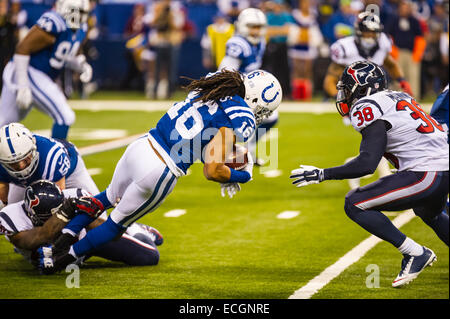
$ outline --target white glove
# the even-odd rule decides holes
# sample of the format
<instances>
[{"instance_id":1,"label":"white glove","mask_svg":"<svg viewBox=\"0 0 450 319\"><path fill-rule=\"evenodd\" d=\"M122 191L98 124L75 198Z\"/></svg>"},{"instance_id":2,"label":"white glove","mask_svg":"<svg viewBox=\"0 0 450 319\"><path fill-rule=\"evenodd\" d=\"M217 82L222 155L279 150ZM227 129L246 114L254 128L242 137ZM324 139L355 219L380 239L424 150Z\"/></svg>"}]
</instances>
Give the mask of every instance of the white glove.
<instances>
[{"instance_id":1,"label":"white glove","mask_svg":"<svg viewBox=\"0 0 450 319\"><path fill-rule=\"evenodd\" d=\"M248 160L247 165L243 168L239 170L244 171L245 171L249 173L251 177L250 180L252 180L252 175L254 164L253 158L252 157L251 152L247 152L247 156Z\"/></svg>"},{"instance_id":2,"label":"white glove","mask_svg":"<svg viewBox=\"0 0 450 319\"><path fill-rule=\"evenodd\" d=\"M83 83L87 83L91 81L93 73L92 67L86 62L85 61L82 65L82 71L80 74L80 81Z\"/></svg>"},{"instance_id":3,"label":"white glove","mask_svg":"<svg viewBox=\"0 0 450 319\"><path fill-rule=\"evenodd\" d=\"M228 196L231 198L238 192L241 190L239 183L221 183L221 196L224 197L226 196L226 193L228 193Z\"/></svg>"},{"instance_id":4,"label":"white glove","mask_svg":"<svg viewBox=\"0 0 450 319\"><path fill-rule=\"evenodd\" d=\"M289 177L295 180L291 183L297 187L301 187L312 184L318 184L324 180L324 170L313 166L301 165L300 168L291 171L291 176Z\"/></svg>"},{"instance_id":5,"label":"white glove","mask_svg":"<svg viewBox=\"0 0 450 319\"><path fill-rule=\"evenodd\" d=\"M19 109L24 110L28 109L31 104L33 100L32 95L32 93L29 87L20 87L17 89L16 102Z\"/></svg>"}]
</instances>

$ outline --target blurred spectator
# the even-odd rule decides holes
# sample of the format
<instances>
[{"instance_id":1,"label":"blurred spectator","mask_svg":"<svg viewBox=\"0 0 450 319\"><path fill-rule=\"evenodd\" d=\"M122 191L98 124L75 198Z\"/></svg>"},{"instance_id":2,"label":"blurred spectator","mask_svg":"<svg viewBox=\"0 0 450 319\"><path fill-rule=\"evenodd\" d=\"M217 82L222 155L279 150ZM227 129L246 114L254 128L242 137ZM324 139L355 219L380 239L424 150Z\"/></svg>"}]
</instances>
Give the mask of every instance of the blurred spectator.
<instances>
[{"instance_id":1,"label":"blurred spectator","mask_svg":"<svg viewBox=\"0 0 450 319\"><path fill-rule=\"evenodd\" d=\"M25 34L27 15L26 11L21 9L21 3L17 0L0 0L0 71L2 75L5 66L14 54L15 47L18 42ZM2 80L0 77L0 91L2 87Z\"/></svg>"},{"instance_id":2,"label":"blurred spectator","mask_svg":"<svg viewBox=\"0 0 450 319\"><path fill-rule=\"evenodd\" d=\"M448 19L444 27L444 31L441 33L440 40L440 50L443 67L441 71L442 76L441 83L448 83L449 81L449 70L448 72L449 64L449 22ZM447 11L447 15L448 17L448 13Z\"/></svg>"},{"instance_id":3,"label":"blurred spectator","mask_svg":"<svg viewBox=\"0 0 450 319\"><path fill-rule=\"evenodd\" d=\"M385 25L388 21L392 20L394 16L396 11L396 7L394 7L388 3L388 0L364 0L363 2L366 9L368 5L376 5L379 11L380 12L373 12L375 13L379 16L382 24Z\"/></svg>"},{"instance_id":4,"label":"blurred spectator","mask_svg":"<svg viewBox=\"0 0 450 319\"><path fill-rule=\"evenodd\" d=\"M129 18L126 24L124 32L124 36L127 38L133 37L145 31L145 27L144 18L146 11L144 4L140 3L138 3L134 5L133 12L132 16Z\"/></svg>"},{"instance_id":5,"label":"blurred spectator","mask_svg":"<svg viewBox=\"0 0 450 319\"><path fill-rule=\"evenodd\" d=\"M288 56L287 35L280 34L271 36L267 45L263 62L263 68L272 73L278 79L283 90L283 96L288 99L291 98L291 85L290 70L288 62ZM276 27L280 27L295 23L294 19L283 2L278 0L278 1L266 1L262 7L267 16L268 28L275 26Z\"/></svg>"},{"instance_id":6,"label":"blurred spectator","mask_svg":"<svg viewBox=\"0 0 450 319\"><path fill-rule=\"evenodd\" d=\"M394 44L392 53L393 57L397 60L402 70L404 70L406 80L410 83L413 94L418 98L420 95L420 85L421 63L426 44L422 29L419 20L414 17L412 3L408 0L400 0L395 18L387 23L386 28L386 32L392 36Z\"/></svg>"},{"instance_id":7,"label":"blurred spectator","mask_svg":"<svg viewBox=\"0 0 450 319\"><path fill-rule=\"evenodd\" d=\"M354 34L353 26L356 19L357 14L363 9L363 5L360 1L344 0L339 0L339 8L329 19L322 29L323 36L324 36L329 44L333 43L338 39Z\"/></svg>"},{"instance_id":8,"label":"blurred spectator","mask_svg":"<svg viewBox=\"0 0 450 319\"><path fill-rule=\"evenodd\" d=\"M292 10L292 15L298 27L293 28L288 37L289 48L288 55L292 62L292 78L293 96L297 89L303 87L311 93L313 90L313 64L318 55L318 47L323 43L323 38L317 22L317 13L311 5L311 0L298 0L298 9Z\"/></svg>"},{"instance_id":9,"label":"blurred spectator","mask_svg":"<svg viewBox=\"0 0 450 319\"><path fill-rule=\"evenodd\" d=\"M225 55L226 51L226 42L233 36L234 32L234 25L228 22L227 15L226 17L223 13L219 12L214 18L214 23L208 26L206 32L203 36L201 41L202 51L203 56L202 57L203 65L207 70L214 71L218 68L221 62Z\"/></svg>"},{"instance_id":10,"label":"blurred spectator","mask_svg":"<svg viewBox=\"0 0 450 319\"><path fill-rule=\"evenodd\" d=\"M149 50L148 35L148 28L145 23L146 9L143 3L136 3L133 8L133 13L128 20L125 26L124 32L124 36L127 40L126 45L127 50L125 54L127 62L127 69L126 74L121 83L121 89L134 88L141 90L144 86L144 77L147 71L147 78L154 82L153 80L154 72L153 74L155 54ZM147 95L151 95L151 93L146 91ZM153 90L153 86L149 89Z\"/></svg>"},{"instance_id":11,"label":"blurred spectator","mask_svg":"<svg viewBox=\"0 0 450 319\"><path fill-rule=\"evenodd\" d=\"M156 54L154 84L151 82L148 83L148 92L159 99L164 98L170 98L175 88L178 65L179 50L184 37L183 29L186 23L186 19L181 2L168 0L161 0L154 3L151 10L151 21L150 25L152 29L150 33L149 43L154 49ZM154 85L153 90L150 85Z\"/></svg>"},{"instance_id":12,"label":"blurred spectator","mask_svg":"<svg viewBox=\"0 0 450 319\"><path fill-rule=\"evenodd\" d=\"M441 36L448 21L448 17L445 11L442 1L440 2L436 2L433 8L433 12L427 22L428 33L424 35L427 43L422 62L421 88L422 96L427 95L430 91L434 91L436 93L440 92L447 83L445 80L445 74L448 74L448 70L445 66L441 57L440 45L441 40Z\"/></svg>"},{"instance_id":13,"label":"blurred spectator","mask_svg":"<svg viewBox=\"0 0 450 319\"><path fill-rule=\"evenodd\" d=\"M218 8L222 14L228 17L230 22L233 23L235 22L240 12L245 9L249 7L250 7L250 1L248 0L217 0L217 4Z\"/></svg>"}]
</instances>

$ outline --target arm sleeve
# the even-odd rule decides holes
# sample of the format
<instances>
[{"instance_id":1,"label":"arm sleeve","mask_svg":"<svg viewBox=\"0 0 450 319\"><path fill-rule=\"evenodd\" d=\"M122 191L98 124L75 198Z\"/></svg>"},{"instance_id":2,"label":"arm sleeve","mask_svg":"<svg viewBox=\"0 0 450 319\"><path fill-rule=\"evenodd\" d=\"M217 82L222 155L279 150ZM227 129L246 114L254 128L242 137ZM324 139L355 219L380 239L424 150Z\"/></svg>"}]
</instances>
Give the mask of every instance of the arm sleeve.
<instances>
[{"instance_id":1,"label":"arm sleeve","mask_svg":"<svg viewBox=\"0 0 450 319\"><path fill-rule=\"evenodd\" d=\"M376 169L382 157L385 152L387 140L386 127L386 122L382 120L378 120L365 128L361 131L362 137L360 148L360 154L356 158L341 166L324 169L324 180L335 180L355 178L361 177L373 173Z\"/></svg>"}]
</instances>

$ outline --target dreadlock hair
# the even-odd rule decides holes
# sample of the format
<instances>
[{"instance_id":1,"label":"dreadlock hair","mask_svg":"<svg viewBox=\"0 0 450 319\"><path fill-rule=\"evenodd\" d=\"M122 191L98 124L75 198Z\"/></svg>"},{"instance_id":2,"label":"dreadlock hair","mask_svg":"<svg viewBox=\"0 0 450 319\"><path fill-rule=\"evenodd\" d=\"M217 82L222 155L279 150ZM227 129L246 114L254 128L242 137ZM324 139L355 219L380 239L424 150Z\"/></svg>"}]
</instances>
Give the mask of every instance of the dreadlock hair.
<instances>
[{"instance_id":1,"label":"dreadlock hair","mask_svg":"<svg viewBox=\"0 0 450 319\"><path fill-rule=\"evenodd\" d=\"M217 101L225 97L237 95L243 98L245 97L245 88L242 76L238 71L230 71L225 69L215 73L213 75L201 77L200 79L196 80L185 77L182 77L191 80L190 84L184 87L183 88L189 91L197 91L199 94L195 101L200 101L205 103L209 101Z\"/></svg>"}]
</instances>

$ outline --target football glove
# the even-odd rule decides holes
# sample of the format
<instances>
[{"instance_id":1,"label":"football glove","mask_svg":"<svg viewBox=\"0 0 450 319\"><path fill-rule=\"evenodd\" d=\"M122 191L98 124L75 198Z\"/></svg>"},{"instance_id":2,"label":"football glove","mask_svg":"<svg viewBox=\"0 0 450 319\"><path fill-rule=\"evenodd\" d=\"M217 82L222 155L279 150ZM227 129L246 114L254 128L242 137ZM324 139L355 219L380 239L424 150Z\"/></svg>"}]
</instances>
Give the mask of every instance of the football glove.
<instances>
[{"instance_id":1,"label":"football glove","mask_svg":"<svg viewBox=\"0 0 450 319\"><path fill-rule=\"evenodd\" d=\"M83 83L87 83L91 81L93 73L93 70L91 66L86 62L85 61L82 65L82 71L80 74L80 81Z\"/></svg>"},{"instance_id":2,"label":"football glove","mask_svg":"<svg viewBox=\"0 0 450 319\"><path fill-rule=\"evenodd\" d=\"M232 198L235 194L241 190L239 183L221 183L221 196L224 197L225 197L227 193L229 197Z\"/></svg>"},{"instance_id":3,"label":"football glove","mask_svg":"<svg viewBox=\"0 0 450 319\"><path fill-rule=\"evenodd\" d=\"M85 197L75 198L71 198L77 214L84 213L88 214L91 217L95 219L102 214L103 211L105 210L103 205L99 200L94 197L83 196Z\"/></svg>"},{"instance_id":4,"label":"football glove","mask_svg":"<svg viewBox=\"0 0 450 319\"><path fill-rule=\"evenodd\" d=\"M32 93L29 87L19 87L17 90L16 102L18 107L20 110L24 110L28 109L31 104L33 100L32 95Z\"/></svg>"},{"instance_id":5,"label":"football glove","mask_svg":"<svg viewBox=\"0 0 450 319\"><path fill-rule=\"evenodd\" d=\"M324 170L313 166L301 165L300 168L291 171L291 175L290 178L295 180L291 183L297 187L301 187L312 184L318 184L324 180Z\"/></svg>"},{"instance_id":6,"label":"football glove","mask_svg":"<svg viewBox=\"0 0 450 319\"><path fill-rule=\"evenodd\" d=\"M76 206L75 201L74 203L75 198L65 198L62 205L59 207L55 213L56 217L63 221L64 222L68 222L75 216L76 212Z\"/></svg>"},{"instance_id":7,"label":"football glove","mask_svg":"<svg viewBox=\"0 0 450 319\"><path fill-rule=\"evenodd\" d=\"M254 164L253 158L251 154L251 152L247 152L247 164L246 166L239 170L244 171L245 171L249 173L251 178L249 179L252 180L252 175Z\"/></svg>"}]
</instances>

